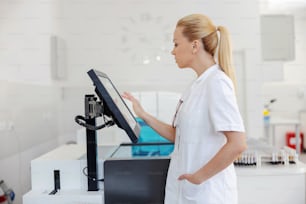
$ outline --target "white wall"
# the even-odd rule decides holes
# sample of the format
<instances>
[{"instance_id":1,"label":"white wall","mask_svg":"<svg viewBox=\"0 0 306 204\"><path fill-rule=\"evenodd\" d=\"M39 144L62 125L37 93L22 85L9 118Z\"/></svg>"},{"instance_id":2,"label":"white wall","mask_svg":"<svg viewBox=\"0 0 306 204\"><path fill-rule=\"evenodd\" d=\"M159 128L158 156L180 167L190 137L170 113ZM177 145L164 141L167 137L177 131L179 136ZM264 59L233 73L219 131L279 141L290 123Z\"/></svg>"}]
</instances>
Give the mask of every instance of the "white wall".
<instances>
[{"instance_id":1,"label":"white wall","mask_svg":"<svg viewBox=\"0 0 306 204\"><path fill-rule=\"evenodd\" d=\"M288 82L305 82L306 80L306 37L305 39L306 31L306 4L305 2L305 6L297 10L293 13L295 20L295 39L296 45L295 43L296 51L296 57L294 61L291 61L284 64L284 80Z\"/></svg>"},{"instance_id":2,"label":"white wall","mask_svg":"<svg viewBox=\"0 0 306 204\"><path fill-rule=\"evenodd\" d=\"M51 85L50 70L50 37L54 30L53 18L51 16L55 5L50 1L37 1L33 0L25 1L11 1L1 0L0 3L0 180L4 180L8 186L14 190L16 194L16 204L20 204L22 199L22 195L30 189L30 161L34 158L55 148L58 144L58 121L60 94L60 89Z\"/></svg>"},{"instance_id":3,"label":"white wall","mask_svg":"<svg viewBox=\"0 0 306 204\"><path fill-rule=\"evenodd\" d=\"M36 1L35 0L25 1L20 0L14 1L10 1L0 0L0 68L0 79L5 80L9 79L10 80L24 81L34 83L50 83L50 36L54 31L55 27L53 23L54 20L51 15L53 12L54 5L51 0L50 2Z\"/></svg>"},{"instance_id":4,"label":"white wall","mask_svg":"<svg viewBox=\"0 0 306 204\"><path fill-rule=\"evenodd\" d=\"M9 187L15 191L16 195L16 203L21 203L21 196L30 189L30 161L34 158L55 148L58 144L58 121L60 93L58 88L47 86L30 85L30 84L0 81L0 94L1 98L0 103L0 179L5 181Z\"/></svg>"}]
</instances>

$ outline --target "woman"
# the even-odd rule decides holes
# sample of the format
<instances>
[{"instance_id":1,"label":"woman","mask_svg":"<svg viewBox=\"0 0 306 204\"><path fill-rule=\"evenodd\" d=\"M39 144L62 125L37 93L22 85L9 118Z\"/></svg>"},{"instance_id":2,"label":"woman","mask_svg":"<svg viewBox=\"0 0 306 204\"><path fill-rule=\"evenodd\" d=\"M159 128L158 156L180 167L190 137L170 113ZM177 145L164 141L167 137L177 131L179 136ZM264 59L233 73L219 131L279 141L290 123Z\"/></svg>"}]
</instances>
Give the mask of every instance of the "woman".
<instances>
[{"instance_id":1,"label":"woman","mask_svg":"<svg viewBox=\"0 0 306 204\"><path fill-rule=\"evenodd\" d=\"M172 125L165 124L146 113L137 100L130 93L124 93L123 97L131 101L136 114L161 135L175 143L175 148L172 154L167 179L165 197L165 204L237 204L236 174L232 163L246 148L244 129L243 123L237 106L234 87L234 74L231 59L231 51L229 35L226 29L221 26L216 27L208 17L200 14L194 14L179 19L174 32L174 47L172 52L179 68L190 68L196 72L197 78L182 96L177 107ZM215 54L218 47L218 63L216 65Z\"/></svg>"}]
</instances>

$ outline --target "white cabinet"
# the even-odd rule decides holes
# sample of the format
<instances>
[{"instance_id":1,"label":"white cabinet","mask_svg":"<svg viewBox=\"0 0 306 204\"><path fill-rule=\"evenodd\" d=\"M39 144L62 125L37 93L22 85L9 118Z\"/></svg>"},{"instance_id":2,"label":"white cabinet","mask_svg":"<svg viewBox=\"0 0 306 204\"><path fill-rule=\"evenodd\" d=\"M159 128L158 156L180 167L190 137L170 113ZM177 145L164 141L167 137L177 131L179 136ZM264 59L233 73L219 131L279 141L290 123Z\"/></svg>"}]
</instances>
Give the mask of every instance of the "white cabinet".
<instances>
[{"instance_id":1,"label":"white cabinet","mask_svg":"<svg viewBox=\"0 0 306 204\"><path fill-rule=\"evenodd\" d=\"M295 56L295 52L294 21L294 17L291 15L262 15L260 19L261 23L261 38L262 54L263 60L269 61L270 60L283 61L294 60Z\"/></svg>"},{"instance_id":2,"label":"white cabinet","mask_svg":"<svg viewBox=\"0 0 306 204\"><path fill-rule=\"evenodd\" d=\"M238 182L239 204L287 204L291 203L298 204L305 204L305 164L299 163L297 165L281 166L263 166L259 168L245 168L237 167Z\"/></svg>"}]
</instances>

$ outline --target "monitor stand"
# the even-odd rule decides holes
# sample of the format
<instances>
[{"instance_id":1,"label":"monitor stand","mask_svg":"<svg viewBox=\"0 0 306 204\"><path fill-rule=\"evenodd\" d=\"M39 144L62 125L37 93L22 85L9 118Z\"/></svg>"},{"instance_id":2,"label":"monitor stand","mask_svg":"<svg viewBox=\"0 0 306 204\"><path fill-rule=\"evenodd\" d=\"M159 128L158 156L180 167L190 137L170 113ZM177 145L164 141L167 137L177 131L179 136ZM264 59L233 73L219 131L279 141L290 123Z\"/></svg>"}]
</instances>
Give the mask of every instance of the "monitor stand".
<instances>
[{"instance_id":1,"label":"monitor stand","mask_svg":"<svg viewBox=\"0 0 306 204\"><path fill-rule=\"evenodd\" d=\"M88 191L97 191L99 190L98 186L97 175L97 147L96 130L94 130L86 129L86 138L87 158L87 177L88 187ZM86 119L86 124L92 125L95 126L96 124L96 119L94 118L92 119Z\"/></svg>"},{"instance_id":2,"label":"monitor stand","mask_svg":"<svg viewBox=\"0 0 306 204\"><path fill-rule=\"evenodd\" d=\"M86 128L86 137L87 159L87 175L88 187L88 191L99 191L98 183L99 179L96 177L98 176L97 171L97 136L96 131L103 128L111 126L115 124L112 119L107 121L102 125L96 126L96 118L102 116L104 117L104 111L103 104L97 100L97 98L93 95L85 95L85 117L81 116L76 116L75 121L80 125Z\"/></svg>"}]
</instances>

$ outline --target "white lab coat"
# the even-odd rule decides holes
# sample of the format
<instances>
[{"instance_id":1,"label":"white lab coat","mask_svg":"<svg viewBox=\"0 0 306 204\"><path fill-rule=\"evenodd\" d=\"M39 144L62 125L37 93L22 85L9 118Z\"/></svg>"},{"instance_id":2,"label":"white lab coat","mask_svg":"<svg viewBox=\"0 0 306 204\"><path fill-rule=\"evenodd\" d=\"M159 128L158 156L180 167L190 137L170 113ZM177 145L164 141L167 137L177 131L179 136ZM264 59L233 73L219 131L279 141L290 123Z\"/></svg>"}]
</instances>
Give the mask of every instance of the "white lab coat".
<instances>
[{"instance_id":1,"label":"white lab coat","mask_svg":"<svg viewBox=\"0 0 306 204\"><path fill-rule=\"evenodd\" d=\"M183 174L188 173L193 173L205 165L220 149L225 144L226 139L222 131L237 131L244 132L244 128L237 104L232 81L226 75L217 65L213 65L194 81L187 91L183 94L181 100L183 101L176 115L174 123L176 126L176 132L175 147L171 157L171 162L169 167L166 187L165 204L237 204L237 196L236 175L233 165L231 165L211 178L199 185L192 184L186 180L179 181L178 177Z\"/></svg>"}]
</instances>

